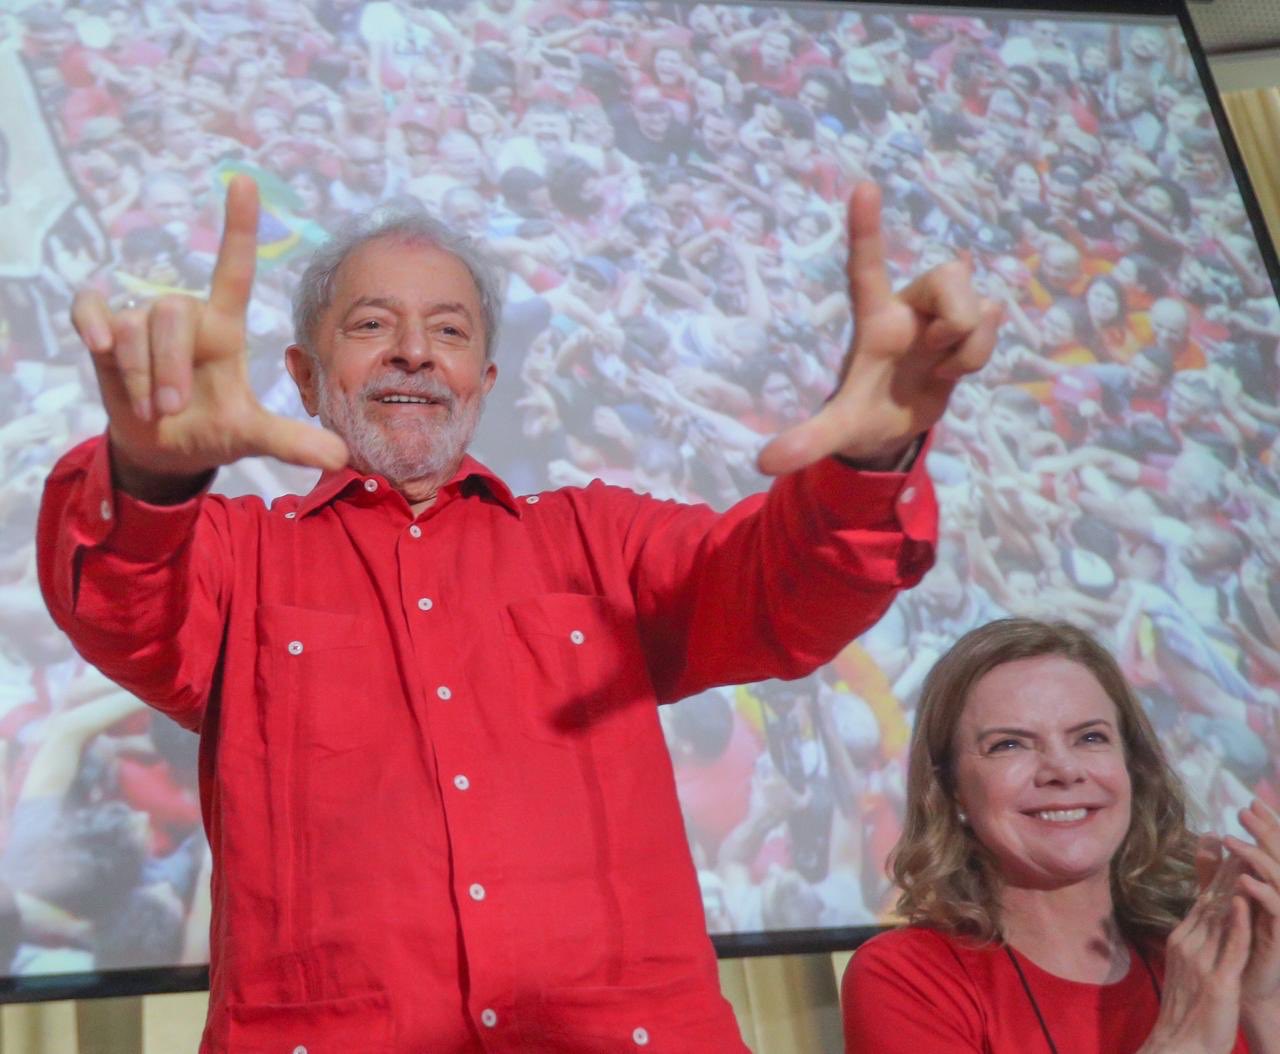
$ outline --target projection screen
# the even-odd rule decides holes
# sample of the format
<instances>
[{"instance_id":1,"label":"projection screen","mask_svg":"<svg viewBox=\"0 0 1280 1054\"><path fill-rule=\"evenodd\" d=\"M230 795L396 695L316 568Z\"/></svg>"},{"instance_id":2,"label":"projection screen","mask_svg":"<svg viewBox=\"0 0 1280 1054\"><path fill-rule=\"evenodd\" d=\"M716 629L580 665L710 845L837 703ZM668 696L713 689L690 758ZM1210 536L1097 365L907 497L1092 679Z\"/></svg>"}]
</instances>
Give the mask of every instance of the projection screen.
<instances>
[{"instance_id":1,"label":"projection screen","mask_svg":"<svg viewBox=\"0 0 1280 1054\"><path fill-rule=\"evenodd\" d=\"M829 392L852 328L843 270L845 197L859 178L879 181L895 280L960 257L1008 316L992 364L960 388L928 456L943 508L938 567L831 665L803 682L724 687L662 712L711 931L726 954L845 946L892 916L884 860L899 831L908 735L923 674L960 632L1005 613L1068 618L1094 630L1120 658L1209 827L1223 829L1252 794L1277 804L1280 682L1280 431L1276 267L1184 19L1171 4L1111 4L1077 12L827 3L689 4L625 0L195 1L7 4L0 18L0 830L0 972L8 999L199 985L207 952L209 859L200 824L194 738L103 680L50 624L34 582L32 533L42 481L61 452L105 426L90 367L67 321L72 291L87 284L112 297L203 291L209 278L226 180L249 172L263 195L258 277L249 318L252 381L270 410L304 416L281 356L291 337L288 300L307 255L349 214L395 202L416 201L478 238L508 277L496 384L474 450L519 493L601 479L663 496L724 506L767 485L752 463L765 438L814 410ZM221 472L219 490L268 496L310 488L307 473L256 461Z\"/></svg>"}]
</instances>

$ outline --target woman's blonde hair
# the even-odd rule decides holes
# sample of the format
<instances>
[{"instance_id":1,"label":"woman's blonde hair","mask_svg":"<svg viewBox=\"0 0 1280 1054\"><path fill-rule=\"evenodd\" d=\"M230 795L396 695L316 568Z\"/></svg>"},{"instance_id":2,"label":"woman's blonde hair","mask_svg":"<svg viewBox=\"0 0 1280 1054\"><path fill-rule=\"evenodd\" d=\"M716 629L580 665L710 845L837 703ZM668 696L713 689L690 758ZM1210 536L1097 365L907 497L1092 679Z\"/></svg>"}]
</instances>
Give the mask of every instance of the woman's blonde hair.
<instances>
[{"instance_id":1,"label":"woman's blonde hair","mask_svg":"<svg viewBox=\"0 0 1280 1054\"><path fill-rule=\"evenodd\" d=\"M911 743L904 831L890 857L890 871L902 892L896 909L906 920L984 942L997 939L1000 933L998 889L992 858L959 817L954 795L953 746L957 726L972 686L988 672L1009 662L1046 655L1060 655L1091 671L1115 706L1133 792L1130 827L1112 862L1111 881L1114 909L1121 930L1134 940L1161 939L1182 919L1195 895L1194 853L1197 840L1187 827L1185 799L1181 783L1165 759L1154 730L1112 656L1087 633L1066 623L1010 618L989 623L967 633L935 665L924 683Z\"/></svg>"}]
</instances>

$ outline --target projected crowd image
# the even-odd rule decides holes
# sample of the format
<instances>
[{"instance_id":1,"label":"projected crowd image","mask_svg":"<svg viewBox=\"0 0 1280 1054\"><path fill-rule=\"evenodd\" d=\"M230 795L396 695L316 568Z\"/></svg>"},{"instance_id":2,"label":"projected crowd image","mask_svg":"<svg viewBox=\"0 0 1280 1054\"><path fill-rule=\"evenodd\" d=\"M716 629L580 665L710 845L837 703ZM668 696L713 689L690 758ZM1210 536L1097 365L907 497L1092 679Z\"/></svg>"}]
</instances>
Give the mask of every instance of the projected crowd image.
<instances>
[{"instance_id":1,"label":"projected crowd image","mask_svg":"<svg viewBox=\"0 0 1280 1054\"><path fill-rule=\"evenodd\" d=\"M305 417L282 360L292 336L288 301L307 257L347 215L418 202L479 240L508 278L495 387L473 451L520 493L602 479L657 495L724 506L767 485L753 461L766 438L808 416L831 390L852 326L844 273L846 196L862 178L881 184L892 275L903 282L952 257L968 262L983 293L1004 305L1006 320L992 364L960 387L928 458L943 508L938 566L830 666L805 681L721 688L662 711L711 932L731 935L885 922L893 899L883 863L898 834L912 712L925 672L961 632L1006 613L1070 619L1096 632L1117 653L1196 799L1204 825L1222 829L1253 794L1280 806L1280 355L1280 310L1193 62L1176 21L924 13L900 6L700 4L606 0L319 0L84 1L0 13L0 850L0 975L58 974L207 961L208 864L196 789L196 740L87 668L46 616L34 579L34 516L44 478L61 452L105 426L90 365L66 317L73 290L89 283L113 299L205 290L219 236L224 185L237 172L254 176L263 198L258 277L248 321L253 382L269 409ZM255 461L221 473L226 493L306 491L309 474Z\"/></svg>"}]
</instances>

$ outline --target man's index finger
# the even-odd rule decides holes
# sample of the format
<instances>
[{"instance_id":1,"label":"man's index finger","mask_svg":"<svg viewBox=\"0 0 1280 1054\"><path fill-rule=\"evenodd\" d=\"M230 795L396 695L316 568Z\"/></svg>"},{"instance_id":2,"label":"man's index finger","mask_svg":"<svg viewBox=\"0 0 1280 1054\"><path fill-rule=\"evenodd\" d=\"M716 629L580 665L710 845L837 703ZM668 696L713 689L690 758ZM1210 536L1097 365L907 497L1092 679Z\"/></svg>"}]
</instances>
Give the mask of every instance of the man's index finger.
<instances>
[{"instance_id":1,"label":"man's index finger","mask_svg":"<svg viewBox=\"0 0 1280 1054\"><path fill-rule=\"evenodd\" d=\"M849 236L848 276L855 317L876 310L892 297L892 287L886 265L886 256L881 225L881 192L875 184L865 181L856 187L850 199L848 224Z\"/></svg>"},{"instance_id":2,"label":"man's index finger","mask_svg":"<svg viewBox=\"0 0 1280 1054\"><path fill-rule=\"evenodd\" d=\"M216 311L230 315L243 316L249 304L256 265L258 220L258 194L255 182L249 176L237 175L228 183L223 233L212 278L209 305Z\"/></svg>"}]
</instances>

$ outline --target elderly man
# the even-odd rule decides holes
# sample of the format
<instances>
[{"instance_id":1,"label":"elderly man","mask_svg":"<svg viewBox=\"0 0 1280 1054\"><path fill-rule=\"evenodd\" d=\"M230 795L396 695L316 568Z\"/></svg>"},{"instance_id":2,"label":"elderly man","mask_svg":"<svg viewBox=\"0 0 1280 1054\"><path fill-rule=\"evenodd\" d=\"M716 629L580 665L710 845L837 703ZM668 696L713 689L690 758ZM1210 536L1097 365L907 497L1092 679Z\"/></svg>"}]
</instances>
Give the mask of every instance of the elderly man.
<instances>
[{"instance_id":1,"label":"elderly man","mask_svg":"<svg viewBox=\"0 0 1280 1054\"><path fill-rule=\"evenodd\" d=\"M255 266L256 190L243 177L230 184L224 236L208 302L171 297L113 313L95 293L81 294L72 315L96 365L109 432L67 454L50 476L39 524L41 586L56 619L91 663L202 736L202 798L214 860L211 1001L202 1052L400 1052L745 1051L717 975L655 706L719 684L801 675L829 658L929 566L937 516L917 440L941 415L955 381L984 362L995 339L996 312L975 298L964 273L944 268L894 295L884 268L875 188L862 187L851 204L851 278L859 335L838 390L818 415L775 439L759 459L775 486L722 515L599 485L517 497L465 449L498 369L490 358L498 307L493 282L467 242L422 216L339 237L320 251L301 281L287 366L322 430L267 414L247 384L243 325ZM312 492L263 503L206 493L216 467L259 453L325 470Z\"/></svg>"}]
</instances>

